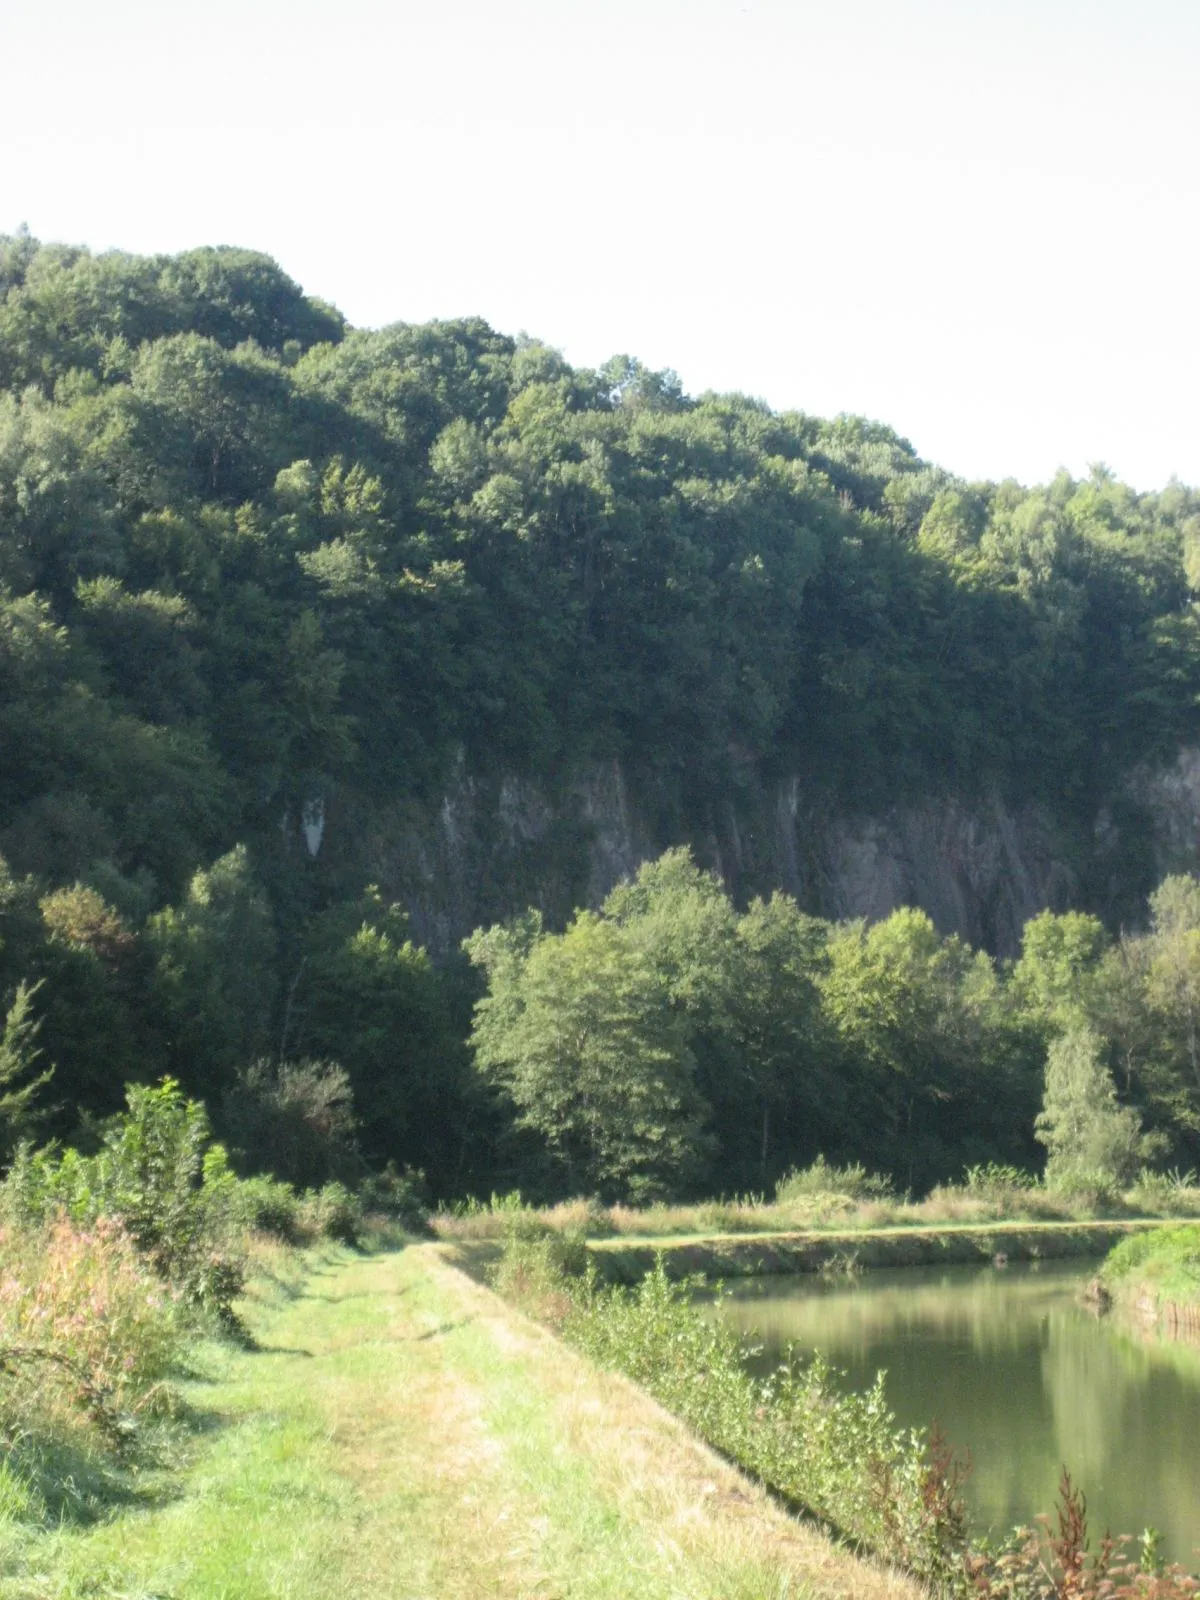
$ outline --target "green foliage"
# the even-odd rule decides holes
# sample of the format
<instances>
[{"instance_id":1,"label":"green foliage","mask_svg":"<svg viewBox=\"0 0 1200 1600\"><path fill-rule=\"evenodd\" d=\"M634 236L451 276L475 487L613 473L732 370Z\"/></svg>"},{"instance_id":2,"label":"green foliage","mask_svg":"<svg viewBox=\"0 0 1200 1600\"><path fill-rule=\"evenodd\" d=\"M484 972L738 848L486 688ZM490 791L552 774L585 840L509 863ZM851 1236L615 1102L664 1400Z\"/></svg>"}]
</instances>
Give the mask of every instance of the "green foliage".
<instances>
[{"instance_id":1,"label":"green foliage","mask_svg":"<svg viewBox=\"0 0 1200 1600\"><path fill-rule=\"evenodd\" d=\"M956 1470L935 1439L898 1429L886 1404L882 1375L867 1394L844 1393L833 1370L819 1357L807 1363L794 1356L762 1379L747 1370L745 1347L727 1324L695 1303L695 1282L672 1283L660 1262L633 1290L600 1288L593 1277L580 1278L562 1269L558 1257L571 1246L548 1239L509 1247L497 1279L501 1287L554 1314L567 1338L600 1364L618 1369L651 1393L717 1449L732 1458L784 1498L939 1588L961 1570L967 1532Z\"/></svg>"},{"instance_id":2,"label":"green foliage","mask_svg":"<svg viewBox=\"0 0 1200 1600\"><path fill-rule=\"evenodd\" d=\"M580 913L562 936L541 935L536 923L476 935L466 945L471 958L489 973L490 993L477 1007L473 1040L479 1069L510 1096L524 1125L543 1135L562 1162L569 1189L648 1197L688 1183L703 1145L701 1129L705 1109L694 1087L693 1064L684 1033L656 968L620 925L589 913Z\"/></svg>"},{"instance_id":3,"label":"green foliage","mask_svg":"<svg viewBox=\"0 0 1200 1600\"><path fill-rule=\"evenodd\" d=\"M357 1124L350 1081L344 1069L335 1062L306 1060L276 1063L260 1060L239 1073L222 1101L222 1120L236 1146L239 1159L251 1172L268 1171L284 1183L297 1188L318 1187L339 1175L346 1177L359 1165L354 1138Z\"/></svg>"},{"instance_id":4,"label":"green foliage","mask_svg":"<svg viewBox=\"0 0 1200 1600\"><path fill-rule=\"evenodd\" d=\"M827 1163L824 1155L819 1155L806 1169L791 1168L777 1183L775 1193L776 1203L783 1204L796 1200L822 1196L843 1196L850 1199L891 1199L896 1196L890 1179L884 1175L869 1172L859 1162L840 1167Z\"/></svg>"},{"instance_id":5,"label":"green foliage","mask_svg":"<svg viewBox=\"0 0 1200 1600\"><path fill-rule=\"evenodd\" d=\"M465 1067L463 1040L450 1007L446 985L426 951L413 942L407 917L398 905L385 903L376 889L369 887L364 895L310 919L288 991L283 1027L286 1054L335 1060L345 1072L354 1100L357 1132L364 1154L372 1163L429 1161L445 1168L462 1162L462 1145L457 1132Z\"/></svg>"},{"instance_id":6,"label":"green foliage","mask_svg":"<svg viewBox=\"0 0 1200 1600\"><path fill-rule=\"evenodd\" d=\"M1101 1059L1101 1040L1088 1029L1074 1029L1052 1043L1047 1058L1043 1107L1036 1120L1036 1134L1048 1151L1046 1186L1067 1192L1108 1191L1129 1182L1152 1147L1143 1133L1136 1110L1118 1105L1114 1083Z\"/></svg>"},{"instance_id":7,"label":"green foliage","mask_svg":"<svg viewBox=\"0 0 1200 1600\"><path fill-rule=\"evenodd\" d=\"M0 750L0 993L38 982L44 1058L57 1064L54 1132L69 1137L79 1111L110 1115L121 1084L163 1066L214 1105L258 1058L337 1060L350 1076L367 1160L424 1166L436 1186L766 1189L822 1149L920 1188L974 1163L1030 1164L1043 1051L1068 1027L1097 1030L1124 1099L1182 1162L1200 1160L1200 971L1194 886L1181 878L1158 891L1150 934L1111 943L1086 912L1035 918L1010 979L909 908L869 929L821 924L819 861L792 864L812 904L777 896L759 801L802 772L798 803L825 817L926 800L1038 802L1093 909L1132 927L1151 870L1125 777L1196 736L1200 634L1192 602L1200 498L1181 484L1140 495L1101 472L1035 487L957 482L882 423L781 414L741 395L685 396L676 377L620 355L597 371L576 370L537 340L505 338L477 319L354 331L261 254L223 247L150 258L42 244L23 235L0 241ZM512 1095L515 1056L472 1077L464 1041L470 984L436 970L396 908L366 886L408 873L406 898L427 870L491 919L535 898L554 932L522 957L549 992L592 944L621 975L587 1060L597 1083L619 1055L637 1125L628 1140L613 1137L614 1096L545 1112L548 1076ZM734 895L677 850L613 893L596 928L566 924L571 904L518 824L481 860L448 809L444 861L409 820L534 779L562 814L577 892L590 818L571 815L580 774L613 765L655 842L695 840L707 859L738 863ZM453 919L422 903L429 938L451 943ZM985 942L1012 945L1020 930L986 924ZM520 1060L546 1031L531 1008Z\"/></svg>"},{"instance_id":8,"label":"green foliage","mask_svg":"<svg viewBox=\"0 0 1200 1600\"><path fill-rule=\"evenodd\" d=\"M299 1212L301 1221L313 1234L348 1244L356 1244L363 1224L363 1208L360 1199L339 1182L330 1181L317 1190L311 1192L303 1197Z\"/></svg>"},{"instance_id":9,"label":"green foliage","mask_svg":"<svg viewBox=\"0 0 1200 1600\"><path fill-rule=\"evenodd\" d=\"M1037 1179L1034 1175L1018 1167L993 1161L968 1167L964 1173L964 1185L968 1192L990 1199L1025 1194L1037 1186Z\"/></svg>"},{"instance_id":10,"label":"green foliage","mask_svg":"<svg viewBox=\"0 0 1200 1600\"><path fill-rule=\"evenodd\" d=\"M148 936L157 960L156 992L168 1032L171 1059L180 1077L209 1088L229 1083L237 1069L264 1053L270 996L275 938L269 906L256 880L247 850L241 845L193 877L182 905L165 909L149 920Z\"/></svg>"},{"instance_id":11,"label":"green foliage","mask_svg":"<svg viewBox=\"0 0 1200 1600\"><path fill-rule=\"evenodd\" d=\"M7 1153L33 1120L33 1101L53 1076L53 1068L37 1073L36 1068L42 1051L37 1042L42 1020L33 1014L32 1003L39 986L20 983L6 1015L3 1030L0 1034L0 1147Z\"/></svg>"},{"instance_id":12,"label":"green foliage","mask_svg":"<svg viewBox=\"0 0 1200 1600\"><path fill-rule=\"evenodd\" d=\"M1165 1299L1186 1305L1200 1302L1200 1227L1192 1226L1157 1228L1147 1233L1133 1235L1117 1244L1106 1258L1101 1270L1101 1279L1111 1291L1123 1290L1131 1284L1138 1291L1149 1290Z\"/></svg>"},{"instance_id":13,"label":"green foliage","mask_svg":"<svg viewBox=\"0 0 1200 1600\"><path fill-rule=\"evenodd\" d=\"M73 1150L22 1151L4 1182L3 1205L17 1216L34 1222L60 1211L82 1226L107 1217L119 1222L143 1256L167 1282L175 1285L189 1302L231 1327L237 1324L231 1305L242 1285L242 1270L236 1257L228 1253L224 1228L237 1182L220 1146L212 1146L208 1118L202 1103L187 1100L174 1080L167 1078L155 1087L129 1086L127 1112L110 1119L102 1129L100 1150L92 1157Z\"/></svg>"}]
</instances>

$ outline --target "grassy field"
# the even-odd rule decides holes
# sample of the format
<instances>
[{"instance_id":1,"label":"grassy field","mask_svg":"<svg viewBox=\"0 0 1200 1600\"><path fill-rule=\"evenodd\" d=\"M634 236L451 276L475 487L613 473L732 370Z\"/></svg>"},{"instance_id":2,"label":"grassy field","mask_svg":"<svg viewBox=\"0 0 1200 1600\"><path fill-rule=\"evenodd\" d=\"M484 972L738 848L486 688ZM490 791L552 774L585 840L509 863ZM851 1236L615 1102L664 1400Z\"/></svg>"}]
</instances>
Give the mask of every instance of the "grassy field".
<instances>
[{"instance_id":1,"label":"grassy field","mask_svg":"<svg viewBox=\"0 0 1200 1600\"><path fill-rule=\"evenodd\" d=\"M446 1263L437 1244L368 1256L329 1250L292 1283L278 1278L245 1307L260 1348L250 1353L212 1346L184 1392L191 1416L165 1436L160 1467L131 1477L128 1504L89 1526L31 1529L0 1514L0 1598L14 1600L367 1600L534 1600L690 1600L799 1600L802 1596L916 1597L909 1581L857 1561L815 1531L790 1519L635 1388L590 1366Z\"/></svg>"}]
</instances>

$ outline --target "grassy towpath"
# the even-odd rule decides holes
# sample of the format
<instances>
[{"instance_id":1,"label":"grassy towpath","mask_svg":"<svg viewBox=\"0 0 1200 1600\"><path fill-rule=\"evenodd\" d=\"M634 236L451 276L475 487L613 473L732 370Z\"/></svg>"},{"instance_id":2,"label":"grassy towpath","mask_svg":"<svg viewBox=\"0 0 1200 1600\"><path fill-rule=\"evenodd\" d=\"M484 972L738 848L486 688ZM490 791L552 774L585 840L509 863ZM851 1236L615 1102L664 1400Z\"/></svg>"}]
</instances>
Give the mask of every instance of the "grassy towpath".
<instances>
[{"instance_id":1,"label":"grassy towpath","mask_svg":"<svg viewBox=\"0 0 1200 1600\"><path fill-rule=\"evenodd\" d=\"M786 1515L631 1385L596 1370L444 1262L437 1245L386 1254L329 1256L291 1295L251 1306L249 1317L263 1349L221 1355L213 1381L192 1386L188 1397L211 1424L186 1444L184 1464L158 1500L150 1483L143 1503L95 1526L0 1540L0 1598L13 1600L374 1600L799 1600L803 1597L915 1600L919 1591L905 1579L863 1564Z\"/></svg>"}]
</instances>

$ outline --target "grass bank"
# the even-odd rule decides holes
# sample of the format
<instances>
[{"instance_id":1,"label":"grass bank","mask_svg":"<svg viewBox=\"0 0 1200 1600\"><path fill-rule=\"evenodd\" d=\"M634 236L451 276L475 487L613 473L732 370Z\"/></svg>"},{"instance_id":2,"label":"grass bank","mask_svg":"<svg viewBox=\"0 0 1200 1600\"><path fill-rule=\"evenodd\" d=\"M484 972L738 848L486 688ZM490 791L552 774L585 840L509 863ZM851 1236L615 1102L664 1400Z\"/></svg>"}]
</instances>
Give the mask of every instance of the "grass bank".
<instances>
[{"instance_id":1,"label":"grass bank","mask_svg":"<svg viewBox=\"0 0 1200 1600\"><path fill-rule=\"evenodd\" d=\"M844 1392L819 1354L808 1361L793 1351L765 1377L747 1365L748 1347L730 1327L695 1304L690 1285L671 1282L662 1261L633 1288L600 1284L578 1245L545 1233L510 1237L493 1279L498 1287L599 1363L633 1378L723 1453L797 1509L817 1518L842 1538L912 1574L936 1600L1197 1600L1200 1580L1158 1561L1153 1534L1104 1537L1091 1549L1085 1502L1063 1470L1055 1514L994 1541L975 1536L961 1493L962 1467L936 1431L899 1429L887 1406L883 1374L867 1393Z\"/></svg>"},{"instance_id":2,"label":"grass bank","mask_svg":"<svg viewBox=\"0 0 1200 1600\"><path fill-rule=\"evenodd\" d=\"M716 1236L875 1233L885 1229L943 1229L1200 1218L1200 1189L1192 1175L1146 1174L1128 1191L1103 1191L1089 1186L1067 1193L1010 1168L972 1169L962 1185L941 1185L919 1201L893 1193L886 1179L857 1167L836 1168L820 1161L780 1182L775 1199L752 1195L692 1204L606 1205L594 1198L583 1197L547 1206L533 1206L517 1191L462 1203L432 1216L431 1226L438 1238L459 1243L501 1240L517 1221L591 1239L620 1239L660 1242L675 1238L708 1238Z\"/></svg>"},{"instance_id":3,"label":"grass bank","mask_svg":"<svg viewBox=\"0 0 1200 1600\"><path fill-rule=\"evenodd\" d=\"M1128 1237L1166 1227L1158 1218L1121 1221L896 1227L883 1230L812 1231L783 1234L707 1236L688 1240L672 1236L646 1240L613 1239L589 1241L589 1253L603 1282L638 1283L660 1259L669 1278L680 1279L700 1272L711 1279L832 1271L849 1272L870 1268L988 1263L998 1256L1014 1261L1102 1257Z\"/></svg>"},{"instance_id":4,"label":"grass bank","mask_svg":"<svg viewBox=\"0 0 1200 1600\"><path fill-rule=\"evenodd\" d=\"M1118 1243L1109 1254L1100 1273L1100 1284L1108 1297L1146 1322L1154 1323L1170 1334L1200 1339L1200 1225L1165 1228Z\"/></svg>"},{"instance_id":5,"label":"grass bank","mask_svg":"<svg viewBox=\"0 0 1200 1600\"><path fill-rule=\"evenodd\" d=\"M179 1386L180 1413L156 1460L129 1477L126 1501L99 1518L39 1527L0 1513L0 1596L3 1600L82 1599L261 1600L507 1600L535 1596L579 1600L756 1600L854 1596L869 1600L917 1600L909 1580L862 1562L790 1517L631 1384L595 1368L446 1263L435 1244L375 1255L328 1248L298 1280L285 1261L238 1306L260 1346L256 1352L209 1345L193 1378Z\"/></svg>"}]
</instances>

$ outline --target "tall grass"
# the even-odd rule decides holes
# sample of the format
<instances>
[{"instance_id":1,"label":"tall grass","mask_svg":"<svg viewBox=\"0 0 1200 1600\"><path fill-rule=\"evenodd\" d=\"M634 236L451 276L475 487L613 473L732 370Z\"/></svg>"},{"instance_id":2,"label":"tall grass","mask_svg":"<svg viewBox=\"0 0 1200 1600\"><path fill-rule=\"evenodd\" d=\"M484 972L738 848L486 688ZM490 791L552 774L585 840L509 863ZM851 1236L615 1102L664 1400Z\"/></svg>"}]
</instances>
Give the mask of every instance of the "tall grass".
<instances>
[{"instance_id":1,"label":"tall grass","mask_svg":"<svg viewBox=\"0 0 1200 1600\"><path fill-rule=\"evenodd\" d=\"M462 1204L435 1214L431 1225L436 1235L447 1240L502 1240L513 1216L523 1216L561 1233L582 1232L589 1238L700 1236L957 1225L1028 1221L1069 1222L1094 1218L1200 1216L1200 1189L1193 1174L1144 1173L1133 1188L1118 1194L1089 1184L1069 1191L1049 1188L1022 1170L993 1163L968 1169L961 1183L940 1185L919 1202L894 1193L889 1180L858 1165L838 1167L818 1158L809 1168L791 1171L778 1185L773 1199L754 1194L691 1204L609 1205L584 1197L541 1208L526 1202L518 1191Z\"/></svg>"},{"instance_id":2,"label":"tall grass","mask_svg":"<svg viewBox=\"0 0 1200 1600\"><path fill-rule=\"evenodd\" d=\"M106 1218L82 1227L60 1217L42 1226L0 1228L0 1514L44 1523L93 1513L127 1490L124 1471L145 1441L146 1425L162 1407L165 1380L178 1363L190 1332L179 1295L149 1265L121 1224Z\"/></svg>"},{"instance_id":3,"label":"tall grass","mask_svg":"<svg viewBox=\"0 0 1200 1600\"><path fill-rule=\"evenodd\" d=\"M197 1339L216 1333L246 1338L236 1306L251 1259L263 1260L264 1233L288 1249L324 1238L353 1243L365 1224L361 1200L337 1182L303 1195L270 1178L239 1179L211 1135L204 1109L169 1079L154 1088L131 1087L128 1111L104 1125L100 1149L87 1157L74 1150L21 1148L0 1187L0 1512L36 1519L94 1508L128 1491L126 1479L150 1444L156 1411L171 1408L168 1380ZM388 1198L408 1181L384 1178Z\"/></svg>"}]
</instances>

